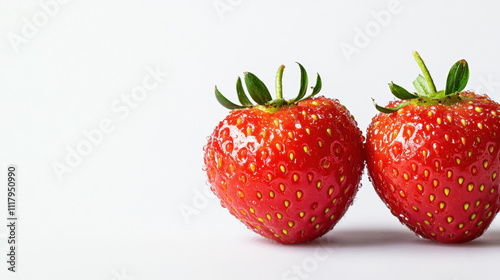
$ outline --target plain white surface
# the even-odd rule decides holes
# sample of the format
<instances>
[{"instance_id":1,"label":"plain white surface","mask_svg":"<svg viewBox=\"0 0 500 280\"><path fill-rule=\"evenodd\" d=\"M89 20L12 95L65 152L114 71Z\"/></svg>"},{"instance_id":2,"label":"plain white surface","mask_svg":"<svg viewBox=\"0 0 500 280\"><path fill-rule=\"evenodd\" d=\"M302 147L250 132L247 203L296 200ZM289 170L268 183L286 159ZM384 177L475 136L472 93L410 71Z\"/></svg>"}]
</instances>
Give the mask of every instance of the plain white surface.
<instances>
[{"instance_id":1,"label":"plain white surface","mask_svg":"<svg viewBox=\"0 0 500 280\"><path fill-rule=\"evenodd\" d=\"M408 88L419 72L410 52L418 50L431 70L438 88L443 88L447 72L453 63L464 57L470 63L471 75L468 87L500 100L499 1L297 1L194 0L190 1L129 0L91 1L69 0L45 10L42 3L55 3L49 0L33 1L5 0L0 11L0 159L2 170L10 163L17 164L19 171L19 273L8 273L6 263L0 262L0 279L7 279L260 279L498 279L496 266L500 258L500 226L497 220L482 238L465 245L443 245L419 239L392 216L374 192L366 176L354 204L333 231L311 244L284 246L267 241L248 230L220 206L216 198L206 190L202 147L214 127L228 113L215 102L213 91L215 83L228 98L236 100L235 79L245 71L253 71L272 89L277 66L285 63L284 94L291 99L298 91L299 71L294 61L302 62L312 78L318 71L323 77L323 95L339 99L350 110L364 131L375 112L370 97L383 104L391 100L387 85L392 80ZM88 153L59 178L52 168L57 163L68 165L67 156L80 145ZM107 132L90 147L85 147L85 131L95 131L101 124ZM0 226L0 252L5 257L7 228ZM0 187L0 218L6 215L6 190ZM397 12L376 21L390 7L396 7ZM348 57L342 50L348 44L357 51ZM138 91L143 85L151 86L142 96ZM180 209L192 209L192 216L183 215ZM38 27L30 30L27 26L37 20ZM1 181L6 182L6 172L1 172ZM366 29L372 35L362 40ZM134 94L139 100L127 101Z\"/></svg>"}]
</instances>

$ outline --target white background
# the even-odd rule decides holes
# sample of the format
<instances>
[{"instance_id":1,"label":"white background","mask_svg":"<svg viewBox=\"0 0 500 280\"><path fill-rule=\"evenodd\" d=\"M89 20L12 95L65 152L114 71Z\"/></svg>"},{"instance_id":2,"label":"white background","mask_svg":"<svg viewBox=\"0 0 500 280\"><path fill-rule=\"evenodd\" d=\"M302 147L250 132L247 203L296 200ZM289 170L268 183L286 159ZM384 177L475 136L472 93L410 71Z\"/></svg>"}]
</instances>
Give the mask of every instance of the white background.
<instances>
[{"instance_id":1,"label":"white background","mask_svg":"<svg viewBox=\"0 0 500 280\"><path fill-rule=\"evenodd\" d=\"M0 217L6 217L6 169L8 164L17 164L19 180L18 201L18 273L7 272L7 228L0 221L0 279L91 279L95 280L206 279L438 279L443 280L498 279L497 265L500 260L500 225L497 220L480 239L464 245L444 245L419 239L394 218L376 195L366 176L354 204L336 227L322 238L309 244L286 246L268 241L248 230L225 210L207 189L202 157L206 138L228 111L216 103L213 93L215 83L229 99L236 100L235 85L237 76L248 70L256 74L272 89L277 66L285 63L284 95L293 98L298 90L299 71L294 61L303 63L313 81L316 71L323 77L323 95L340 100L354 114L363 132L376 112L370 97L383 104L391 100L387 84L392 80L407 88L420 71L412 56L412 50L418 50L427 63L439 89L443 89L448 70L453 63L464 57L470 63L471 75L469 87L500 101L499 48L500 5L498 1L427 1L353 0L349 1L175 0L41 1L2 0L0 7L0 164ZM89 148L84 132L97 130L102 121L112 127ZM145 80L156 84L139 99L126 106L123 100L132 96ZM88 153L79 160L68 156L80 146ZM59 178L53 167L58 164L69 168ZM350 55L341 50L348 45L357 51ZM156 80L149 80L151 71L161 72ZM183 215L180 209L191 209L190 215Z\"/></svg>"}]
</instances>

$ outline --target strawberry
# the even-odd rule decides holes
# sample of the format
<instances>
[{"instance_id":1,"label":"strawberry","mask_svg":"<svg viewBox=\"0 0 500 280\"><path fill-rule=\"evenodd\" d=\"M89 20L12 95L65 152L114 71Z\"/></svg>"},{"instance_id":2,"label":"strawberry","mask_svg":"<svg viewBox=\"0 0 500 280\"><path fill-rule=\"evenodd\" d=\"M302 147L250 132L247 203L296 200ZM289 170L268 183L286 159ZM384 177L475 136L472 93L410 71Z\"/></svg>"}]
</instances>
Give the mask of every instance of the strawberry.
<instances>
[{"instance_id":1,"label":"strawberry","mask_svg":"<svg viewBox=\"0 0 500 280\"><path fill-rule=\"evenodd\" d=\"M367 130L366 152L368 173L377 193L393 214L404 224L418 235L436 241L448 243L460 243L470 241L482 235L494 218L500 208L499 176L500 172L500 105L487 96L464 90L469 76L468 63L463 59L454 64L448 75L445 90L437 92L428 70L418 53L413 53L425 77L419 75L414 83L417 93L411 93L396 84L390 83L390 90L399 100L390 103L388 107L381 107L375 104L380 113L374 117Z\"/></svg>"},{"instance_id":2,"label":"strawberry","mask_svg":"<svg viewBox=\"0 0 500 280\"><path fill-rule=\"evenodd\" d=\"M277 99L273 100L268 90L261 80L251 73L245 72L245 82L250 96L258 105L253 105L244 92L240 77L237 81L238 98L242 105L236 105L228 100L215 88L216 99L223 105L232 110L226 118L219 123L208 140L208 144L204 148L204 161L211 189L221 201L221 205L227 209L250 229L263 236L284 244L290 244L303 242L318 238L333 228L352 203L358 188L364 165L362 134L349 111L336 100L323 97L314 97L321 89L321 79L318 74L316 84L311 94L305 98L308 80L306 70L299 64L301 75L301 84L298 96L291 100L284 100L282 96L282 77L284 66L280 66L276 79Z\"/></svg>"}]
</instances>

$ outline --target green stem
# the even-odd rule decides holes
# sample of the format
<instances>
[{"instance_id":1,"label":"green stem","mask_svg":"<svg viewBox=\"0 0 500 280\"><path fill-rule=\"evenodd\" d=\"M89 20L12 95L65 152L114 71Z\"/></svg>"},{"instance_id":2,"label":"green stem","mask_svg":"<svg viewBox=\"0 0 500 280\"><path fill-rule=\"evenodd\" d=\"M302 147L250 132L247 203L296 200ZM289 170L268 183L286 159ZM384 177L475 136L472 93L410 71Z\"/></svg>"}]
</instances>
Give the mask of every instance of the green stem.
<instances>
[{"instance_id":1,"label":"green stem","mask_svg":"<svg viewBox=\"0 0 500 280\"><path fill-rule=\"evenodd\" d=\"M435 93L437 92L436 88L429 71L426 66L424 62L416 50L415 52L414 50L413 54L424 75L425 78L429 86L431 93Z\"/></svg>"},{"instance_id":2,"label":"green stem","mask_svg":"<svg viewBox=\"0 0 500 280\"><path fill-rule=\"evenodd\" d=\"M276 77L276 95L278 100L283 99L282 82L283 73L285 66L283 65L281 65L278 69Z\"/></svg>"}]
</instances>

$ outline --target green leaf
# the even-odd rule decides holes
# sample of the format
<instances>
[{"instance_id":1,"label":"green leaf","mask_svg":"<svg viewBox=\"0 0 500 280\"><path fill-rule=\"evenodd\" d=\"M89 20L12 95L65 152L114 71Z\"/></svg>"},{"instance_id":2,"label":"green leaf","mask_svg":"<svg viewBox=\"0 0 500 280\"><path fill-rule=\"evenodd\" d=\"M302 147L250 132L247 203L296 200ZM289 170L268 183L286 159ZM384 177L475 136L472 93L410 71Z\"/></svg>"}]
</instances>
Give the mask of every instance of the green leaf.
<instances>
[{"instance_id":1,"label":"green leaf","mask_svg":"<svg viewBox=\"0 0 500 280\"><path fill-rule=\"evenodd\" d=\"M408 102L406 102L402 103L395 107L390 108L384 107L377 105L373 99L372 100L377 110L383 113L387 113L388 114L393 113L406 106L410 103Z\"/></svg>"},{"instance_id":2,"label":"green leaf","mask_svg":"<svg viewBox=\"0 0 500 280\"><path fill-rule=\"evenodd\" d=\"M305 96L307 89L308 81L308 77L305 69L304 68L301 64L297 62L298 66L299 65L301 73L301 79L299 92L297 96L294 100L295 101L299 101Z\"/></svg>"},{"instance_id":3,"label":"green leaf","mask_svg":"<svg viewBox=\"0 0 500 280\"><path fill-rule=\"evenodd\" d=\"M240 78L239 76L237 82L236 86L238 97L239 100L242 105L247 106L251 106L253 105L246 95L242 86L242 83Z\"/></svg>"},{"instance_id":4,"label":"green leaf","mask_svg":"<svg viewBox=\"0 0 500 280\"><path fill-rule=\"evenodd\" d=\"M446 91L442 90L440 91L439 91L435 93L428 96L431 99L441 99L445 97L446 95L445 96L445 92Z\"/></svg>"},{"instance_id":5,"label":"green leaf","mask_svg":"<svg viewBox=\"0 0 500 280\"><path fill-rule=\"evenodd\" d=\"M425 78L421 75L419 75L413 82L413 84L419 96L427 96L431 94L428 84Z\"/></svg>"},{"instance_id":6,"label":"green leaf","mask_svg":"<svg viewBox=\"0 0 500 280\"><path fill-rule=\"evenodd\" d=\"M226 108L231 110L236 109L241 109L246 107L238 105L237 105L233 103L224 97L218 90L216 86L215 87L215 95L217 100L220 104Z\"/></svg>"},{"instance_id":7,"label":"green leaf","mask_svg":"<svg viewBox=\"0 0 500 280\"><path fill-rule=\"evenodd\" d=\"M413 94L409 92L405 89L400 86L395 84L392 81L389 85L391 92L394 96L402 100L406 100L418 98L418 96Z\"/></svg>"},{"instance_id":8,"label":"green leaf","mask_svg":"<svg viewBox=\"0 0 500 280\"><path fill-rule=\"evenodd\" d=\"M321 91L322 87L322 82L321 78L319 74L317 74L317 78L316 83L311 94L305 98L303 99L306 100L313 97L319 93Z\"/></svg>"},{"instance_id":9,"label":"green leaf","mask_svg":"<svg viewBox=\"0 0 500 280\"><path fill-rule=\"evenodd\" d=\"M448 75L446 84L445 95L448 95L453 93L462 91L467 84L469 77L469 71L467 62L464 60L460 60L453 65Z\"/></svg>"},{"instance_id":10,"label":"green leaf","mask_svg":"<svg viewBox=\"0 0 500 280\"><path fill-rule=\"evenodd\" d=\"M251 97L256 103L260 105L264 105L268 102L272 100L272 98L269 92L269 91L263 82L257 77L253 74L249 72L244 72L245 83L248 91Z\"/></svg>"}]
</instances>

